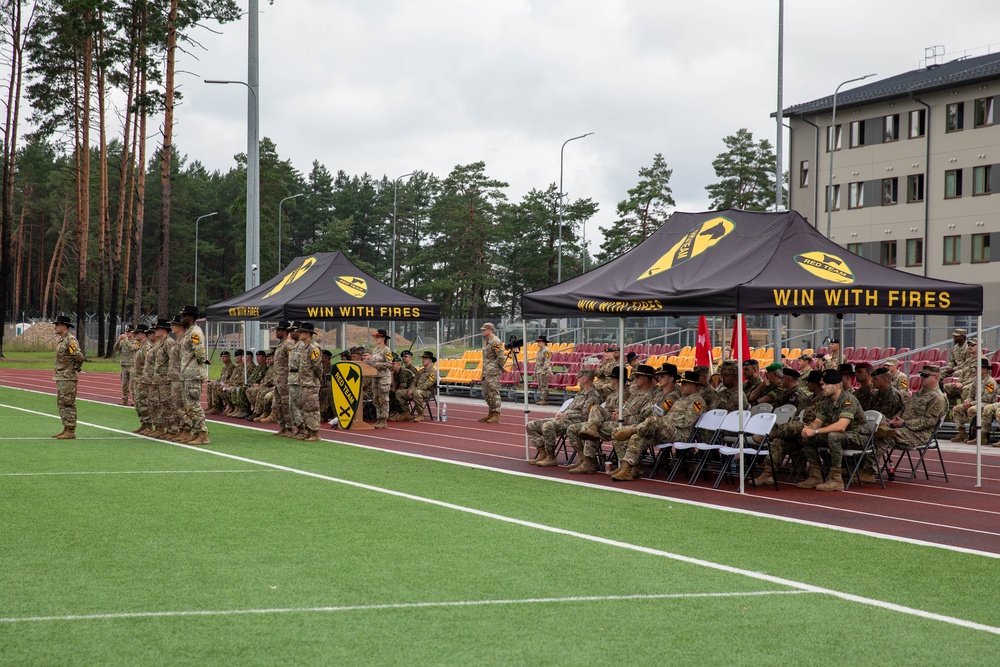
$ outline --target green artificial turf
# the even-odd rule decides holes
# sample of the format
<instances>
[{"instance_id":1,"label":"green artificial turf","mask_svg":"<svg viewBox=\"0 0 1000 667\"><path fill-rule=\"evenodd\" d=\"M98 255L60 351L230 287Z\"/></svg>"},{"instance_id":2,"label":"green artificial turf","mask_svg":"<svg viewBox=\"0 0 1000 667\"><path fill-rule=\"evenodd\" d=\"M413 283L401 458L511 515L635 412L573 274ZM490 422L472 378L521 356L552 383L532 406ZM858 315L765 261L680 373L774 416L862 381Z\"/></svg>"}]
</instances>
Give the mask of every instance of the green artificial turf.
<instances>
[{"instance_id":1,"label":"green artificial turf","mask_svg":"<svg viewBox=\"0 0 1000 667\"><path fill-rule=\"evenodd\" d=\"M134 411L80 400L77 441L54 441L59 420L0 407L0 618L153 612L285 609L433 602L791 590L770 582L285 471L87 426L89 422L125 431L135 427ZM823 664L836 660L882 664L990 664L1000 636L813 593L783 595L521 603L496 605L8 622L0 620L0 664L605 664L615 662L694 664ZM212 424L209 449L701 559L991 625L1000 625L996 601L1000 560L672 502L458 466L334 443L299 443L249 429ZM55 414L55 397L0 388L0 404Z\"/></svg>"}]
</instances>

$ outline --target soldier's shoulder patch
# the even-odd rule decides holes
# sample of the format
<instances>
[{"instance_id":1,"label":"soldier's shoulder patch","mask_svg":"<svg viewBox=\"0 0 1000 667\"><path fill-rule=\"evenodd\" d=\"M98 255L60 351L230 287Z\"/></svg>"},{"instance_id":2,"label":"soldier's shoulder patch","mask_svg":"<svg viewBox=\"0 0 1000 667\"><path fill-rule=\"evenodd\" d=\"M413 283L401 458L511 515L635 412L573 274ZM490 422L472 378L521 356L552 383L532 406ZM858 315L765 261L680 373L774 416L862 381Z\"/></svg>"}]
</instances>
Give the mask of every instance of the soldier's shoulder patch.
<instances>
[{"instance_id":1,"label":"soldier's shoulder patch","mask_svg":"<svg viewBox=\"0 0 1000 667\"><path fill-rule=\"evenodd\" d=\"M904 378L901 380L901 384L904 389L907 388L908 388L908 380Z\"/></svg>"},{"instance_id":2,"label":"soldier's shoulder patch","mask_svg":"<svg viewBox=\"0 0 1000 667\"><path fill-rule=\"evenodd\" d=\"M846 407L851 405L851 403L848 399L848 401L846 401L842 404Z\"/></svg>"},{"instance_id":3,"label":"soldier's shoulder patch","mask_svg":"<svg viewBox=\"0 0 1000 667\"><path fill-rule=\"evenodd\" d=\"M200 344L200 336L196 333L191 335L191 339L193 344Z\"/></svg>"},{"instance_id":4,"label":"soldier's shoulder patch","mask_svg":"<svg viewBox=\"0 0 1000 667\"><path fill-rule=\"evenodd\" d=\"M667 399L663 401L663 406L664 410L670 410L672 407L674 402L673 399Z\"/></svg>"},{"instance_id":5,"label":"soldier's shoulder patch","mask_svg":"<svg viewBox=\"0 0 1000 667\"><path fill-rule=\"evenodd\" d=\"M704 407L702 402L697 400L693 402L693 407L696 413L700 413Z\"/></svg>"},{"instance_id":6,"label":"soldier's shoulder patch","mask_svg":"<svg viewBox=\"0 0 1000 667\"><path fill-rule=\"evenodd\" d=\"M318 348L314 348L311 353L310 357L312 360L316 360L320 355L321 354L319 349Z\"/></svg>"}]
</instances>

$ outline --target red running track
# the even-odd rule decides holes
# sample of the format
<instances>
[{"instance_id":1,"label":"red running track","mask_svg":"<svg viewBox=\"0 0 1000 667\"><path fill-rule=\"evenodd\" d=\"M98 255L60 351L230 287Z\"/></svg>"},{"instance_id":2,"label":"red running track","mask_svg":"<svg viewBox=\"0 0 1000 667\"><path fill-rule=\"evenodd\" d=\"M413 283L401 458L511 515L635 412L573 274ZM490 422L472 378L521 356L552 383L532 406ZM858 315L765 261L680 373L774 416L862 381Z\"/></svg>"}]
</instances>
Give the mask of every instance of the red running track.
<instances>
[{"instance_id":1,"label":"red running track","mask_svg":"<svg viewBox=\"0 0 1000 667\"><path fill-rule=\"evenodd\" d=\"M944 454L950 481L918 478L912 483L890 482L884 491L879 485L867 485L839 493L823 493L783 484L778 492L773 487L750 489L742 497L732 485L715 491L704 485L690 486L683 482L668 483L662 479L644 479L616 485L604 474L569 476L563 466L540 469L526 464L522 406L507 404L500 424L487 425L475 421L486 413L485 403L449 402L449 422L390 423L388 430L351 432L322 428L321 438L397 452L597 486L606 487L774 516L1000 555L1000 449L985 448L982 486L977 488L974 447L952 446ZM85 373L80 376L79 398L117 404L120 398L120 381L115 373ZM51 371L0 369L0 385L55 394ZM210 417L214 421L236 423L229 417ZM274 424L252 424L261 429L276 428ZM537 418L553 414L537 410L532 415ZM939 468L935 458L932 472Z\"/></svg>"}]
</instances>

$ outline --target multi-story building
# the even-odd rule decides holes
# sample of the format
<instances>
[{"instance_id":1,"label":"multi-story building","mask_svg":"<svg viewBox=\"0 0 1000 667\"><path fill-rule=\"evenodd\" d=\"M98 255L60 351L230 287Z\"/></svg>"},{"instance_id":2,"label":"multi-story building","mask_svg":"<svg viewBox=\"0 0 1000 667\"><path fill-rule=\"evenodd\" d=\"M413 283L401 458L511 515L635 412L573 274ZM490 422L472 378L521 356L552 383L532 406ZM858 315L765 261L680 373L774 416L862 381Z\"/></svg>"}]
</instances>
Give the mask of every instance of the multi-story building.
<instances>
[{"instance_id":1,"label":"multi-story building","mask_svg":"<svg viewBox=\"0 0 1000 667\"><path fill-rule=\"evenodd\" d=\"M853 88L837 94L835 122L833 118L833 95L793 106L783 111L790 124L789 205L847 250L882 264L929 277L984 285L987 325L1000 323L1000 248L991 256L992 239L1000 235L1000 117L1000 53L936 64ZM947 338L947 328L974 324L966 318L924 318L911 316L849 318L859 331L858 345L912 346ZM861 335L861 330L876 331L885 330L882 340L869 340L873 334ZM851 333L845 344L854 344Z\"/></svg>"}]
</instances>

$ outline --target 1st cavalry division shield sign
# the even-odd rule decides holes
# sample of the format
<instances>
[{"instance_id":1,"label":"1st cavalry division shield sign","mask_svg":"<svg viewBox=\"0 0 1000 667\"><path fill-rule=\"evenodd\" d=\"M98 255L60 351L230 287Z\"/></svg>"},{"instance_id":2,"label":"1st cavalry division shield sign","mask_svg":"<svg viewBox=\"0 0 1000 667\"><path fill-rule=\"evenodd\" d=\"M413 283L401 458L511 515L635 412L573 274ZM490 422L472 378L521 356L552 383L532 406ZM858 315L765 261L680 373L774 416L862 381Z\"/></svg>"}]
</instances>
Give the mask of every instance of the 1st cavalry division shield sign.
<instances>
[{"instance_id":1,"label":"1st cavalry division shield sign","mask_svg":"<svg viewBox=\"0 0 1000 667\"><path fill-rule=\"evenodd\" d=\"M337 362L332 369L332 390L333 402L339 424L342 429L349 429L360 409L361 384L362 378L361 368L358 364L350 362Z\"/></svg>"}]
</instances>

